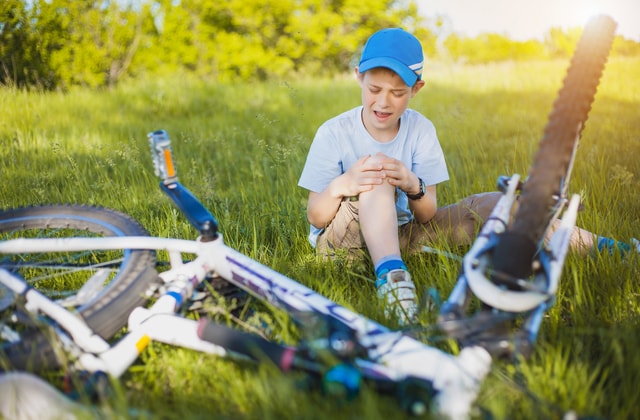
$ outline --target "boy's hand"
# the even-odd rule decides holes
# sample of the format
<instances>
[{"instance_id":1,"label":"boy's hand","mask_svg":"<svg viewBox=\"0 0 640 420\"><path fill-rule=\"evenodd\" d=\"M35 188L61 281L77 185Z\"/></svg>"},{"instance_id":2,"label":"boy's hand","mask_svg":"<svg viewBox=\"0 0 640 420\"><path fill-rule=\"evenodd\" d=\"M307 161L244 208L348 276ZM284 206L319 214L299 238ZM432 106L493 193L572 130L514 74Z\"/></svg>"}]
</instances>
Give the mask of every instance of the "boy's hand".
<instances>
[{"instance_id":1,"label":"boy's hand","mask_svg":"<svg viewBox=\"0 0 640 420\"><path fill-rule=\"evenodd\" d=\"M420 187L417 176L399 160L385 155L381 153L378 153L370 159L380 162L382 165L382 170L388 183L396 187L409 194L418 194Z\"/></svg>"},{"instance_id":2,"label":"boy's hand","mask_svg":"<svg viewBox=\"0 0 640 420\"><path fill-rule=\"evenodd\" d=\"M356 196L363 192L370 191L375 185L379 185L383 183L386 175L383 169L383 162L379 159L368 155L361 158L355 163L342 175L341 186L341 195L347 197Z\"/></svg>"}]
</instances>

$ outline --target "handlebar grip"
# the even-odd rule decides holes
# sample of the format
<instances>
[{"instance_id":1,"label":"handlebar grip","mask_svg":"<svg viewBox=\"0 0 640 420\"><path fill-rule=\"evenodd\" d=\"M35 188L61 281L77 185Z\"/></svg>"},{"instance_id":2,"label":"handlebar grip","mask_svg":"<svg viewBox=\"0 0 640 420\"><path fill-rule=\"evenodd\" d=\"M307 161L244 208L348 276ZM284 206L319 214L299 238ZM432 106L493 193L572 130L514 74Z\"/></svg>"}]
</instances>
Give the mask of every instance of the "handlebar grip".
<instances>
[{"instance_id":1,"label":"handlebar grip","mask_svg":"<svg viewBox=\"0 0 640 420\"><path fill-rule=\"evenodd\" d=\"M281 369L286 371L293 367L296 357L296 349L291 347L274 343L267 340L255 334L241 331L201 318L198 322L197 334L201 339L222 347L230 351L247 356L257 361L261 361L267 359L271 361Z\"/></svg>"}]
</instances>

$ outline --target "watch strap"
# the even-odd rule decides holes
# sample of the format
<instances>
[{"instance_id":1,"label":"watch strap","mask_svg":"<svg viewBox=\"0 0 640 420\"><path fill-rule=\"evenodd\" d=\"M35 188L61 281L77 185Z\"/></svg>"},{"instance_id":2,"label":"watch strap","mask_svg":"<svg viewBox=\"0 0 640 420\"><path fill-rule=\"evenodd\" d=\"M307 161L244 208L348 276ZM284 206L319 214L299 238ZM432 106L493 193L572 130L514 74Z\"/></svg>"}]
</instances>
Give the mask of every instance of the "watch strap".
<instances>
[{"instance_id":1,"label":"watch strap","mask_svg":"<svg viewBox=\"0 0 640 420\"><path fill-rule=\"evenodd\" d=\"M417 200L421 198L425 195L426 190L426 186L423 180L419 177L418 178L420 190L417 194L406 194L409 199L412 200Z\"/></svg>"}]
</instances>

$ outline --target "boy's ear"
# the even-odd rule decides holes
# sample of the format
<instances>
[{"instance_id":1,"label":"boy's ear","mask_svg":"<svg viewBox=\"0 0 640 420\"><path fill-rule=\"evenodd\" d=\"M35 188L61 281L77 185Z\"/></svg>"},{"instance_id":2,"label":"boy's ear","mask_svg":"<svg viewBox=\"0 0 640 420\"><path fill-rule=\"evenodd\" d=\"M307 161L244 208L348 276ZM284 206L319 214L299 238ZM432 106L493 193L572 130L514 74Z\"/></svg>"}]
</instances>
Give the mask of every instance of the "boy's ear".
<instances>
[{"instance_id":1,"label":"boy's ear","mask_svg":"<svg viewBox=\"0 0 640 420\"><path fill-rule=\"evenodd\" d=\"M425 85L425 81L423 80L417 80L413 87L412 88L412 96L415 96Z\"/></svg>"},{"instance_id":2,"label":"boy's ear","mask_svg":"<svg viewBox=\"0 0 640 420\"><path fill-rule=\"evenodd\" d=\"M364 74L359 72L359 68L357 65L354 69L354 71L356 78L359 82L362 82L364 77Z\"/></svg>"}]
</instances>

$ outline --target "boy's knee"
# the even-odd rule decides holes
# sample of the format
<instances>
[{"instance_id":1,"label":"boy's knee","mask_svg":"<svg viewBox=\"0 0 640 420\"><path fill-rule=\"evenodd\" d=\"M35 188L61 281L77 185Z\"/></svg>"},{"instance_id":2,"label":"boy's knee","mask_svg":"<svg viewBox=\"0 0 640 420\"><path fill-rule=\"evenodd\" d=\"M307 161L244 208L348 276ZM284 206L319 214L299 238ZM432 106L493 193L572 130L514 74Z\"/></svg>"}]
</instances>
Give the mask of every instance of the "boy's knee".
<instances>
[{"instance_id":1,"label":"boy's knee","mask_svg":"<svg viewBox=\"0 0 640 420\"><path fill-rule=\"evenodd\" d=\"M395 187L387 182L383 182L382 184L376 185L370 190L359 194L359 201L362 203L375 202L379 202L380 199L386 199L393 200L395 206L395 199L396 191Z\"/></svg>"},{"instance_id":2,"label":"boy's knee","mask_svg":"<svg viewBox=\"0 0 640 420\"><path fill-rule=\"evenodd\" d=\"M486 221L490 217L491 213L503 194L499 192L487 192L472 195L467 197L460 203L462 207L468 214L467 218L472 219L478 219L482 223Z\"/></svg>"}]
</instances>

